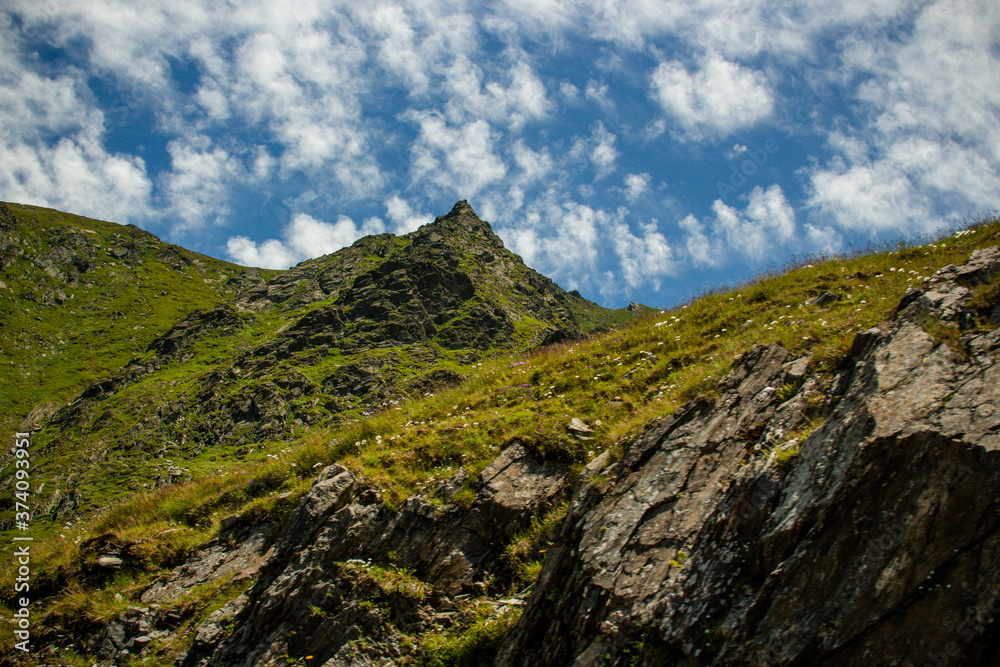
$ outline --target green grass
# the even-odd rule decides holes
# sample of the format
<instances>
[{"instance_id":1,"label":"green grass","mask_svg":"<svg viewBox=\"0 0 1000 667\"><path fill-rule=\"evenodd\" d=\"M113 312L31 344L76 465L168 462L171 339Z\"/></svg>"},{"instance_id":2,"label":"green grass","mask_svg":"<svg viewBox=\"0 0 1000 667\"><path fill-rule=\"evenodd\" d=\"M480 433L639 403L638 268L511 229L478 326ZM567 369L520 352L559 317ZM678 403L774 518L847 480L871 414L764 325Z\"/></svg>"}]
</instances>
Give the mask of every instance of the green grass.
<instances>
[{"instance_id":1,"label":"green grass","mask_svg":"<svg viewBox=\"0 0 1000 667\"><path fill-rule=\"evenodd\" d=\"M725 292L712 293L669 312L657 313L622 331L521 356L491 358L475 366L462 386L408 402L371 417L348 416L343 426L313 429L287 442L260 445L265 453L284 448L276 474L293 478L319 461L340 461L395 506L462 469L474 477L510 439L518 438L543 456L582 463L653 418L663 416L694 396L709 396L740 354L756 343L781 343L795 356L811 354L816 372L829 372L859 332L887 319L905 290L946 263L961 262L981 239L989 243L998 225L994 222L954 241L808 264ZM572 417L582 418L595 428L595 441L582 444L565 433ZM842 294L842 300L823 309L805 304L823 288Z\"/></svg>"},{"instance_id":2,"label":"green grass","mask_svg":"<svg viewBox=\"0 0 1000 667\"><path fill-rule=\"evenodd\" d=\"M375 415L363 416L360 408L343 416L341 423L301 429L286 440L259 443L255 453L238 458L227 450L209 451L183 462L193 479L153 491L139 490L120 494L109 509L69 528L57 526L36 529L41 578L63 586L79 580L79 544L108 531L133 540L149 539L150 556L135 578L169 567L185 550L212 535L226 514L247 513L261 521L280 521L322 466L341 462L393 508L419 492L441 504L469 505L472 491L467 484L449 497L436 491L438 483L463 470L471 480L514 438L543 457L571 462L579 468L605 449L618 450L626 438L696 396L713 397L718 382L748 349L758 343L780 343L796 356L811 355L811 372L823 383L858 333L889 318L904 292L945 264L962 263L975 248L1000 244L1000 220L988 219L962 234L922 246L908 246L800 264L728 290L713 291L667 312L657 311L622 330L534 352L491 357L463 369L469 377L461 386L405 401ZM191 375L210 370L211 364L193 360L170 369L166 388L153 377L135 387L134 406L121 404L121 422L103 433L109 437L129 425L125 413L190 390ZM454 656L441 664L458 664L495 640L499 626L469 623L461 633L440 633L421 642L423 655ZM523 582L531 582L540 567L545 539L557 518L543 517L508 545L508 560L516 564ZM261 322L237 333L231 346L215 340L220 358L250 344L253 336L268 331L266 313ZM764 453L781 465L795 465L797 447L783 441ZM594 441L580 442L566 433L574 416L594 427ZM842 295L841 301L821 309L806 303L823 289ZM995 297L993 284L978 289L975 298L987 304ZM321 371L303 369L315 383L330 367ZM131 464L136 471L149 459L137 454ZM93 490L110 493L124 478ZM52 459L51 466L66 465L72 454ZM939 336L942 344L956 345L951 333ZM386 567L387 582L400 573ZM789 399L796 387L778 389ZM281 493L290 493L288 503L275 500ZM180 534L165 531L180 526Z\"/></svg>"},{"instance_id":3,"label":"green grass","mask_svg":"<svg viewBox=\"0 0 1000 667\"><path fill-rule=\"evenodd\" d=\"M6 344L0 350L0 378L5 388L0 419L8 431L13 430L34 405L45 399L58 404L74 396L92 382L111 375L131 359L142 355L152 340L194 309L214 307L231 295L225 279L243 273L246 268L162 243L138 228L99 221L34 206L6 204L20 222L15 232L25 255L10 262L1 275L8 289L0 289L0 324ZM78 230L93 244L90 259L92 270L81 274L76 287L53 278L28 259L50 251L49 237L63 228ZM130 244L137 246L137 257L127 263L108 254L109 249ZM188 262L175 269L157 258L157 254L168 248ZM45 305L44 295L61 289L66 295L65 303Z\"/></svg>"},{"instance_id":4,"label":"green grass","mask_svg":"<svg viewBox=\"0 0 1000 667\"><path fill-rule=\"evenodd\" d=\"M491 662L502 639L514 626L520 616L520 609L511 610L499 616L495 616L489 606L483 605L476 609L471 623L447 631L427 633L419 639L414 655L408 657L402 664L424 667L476 667Z\"/></svg>"}]
</instances>

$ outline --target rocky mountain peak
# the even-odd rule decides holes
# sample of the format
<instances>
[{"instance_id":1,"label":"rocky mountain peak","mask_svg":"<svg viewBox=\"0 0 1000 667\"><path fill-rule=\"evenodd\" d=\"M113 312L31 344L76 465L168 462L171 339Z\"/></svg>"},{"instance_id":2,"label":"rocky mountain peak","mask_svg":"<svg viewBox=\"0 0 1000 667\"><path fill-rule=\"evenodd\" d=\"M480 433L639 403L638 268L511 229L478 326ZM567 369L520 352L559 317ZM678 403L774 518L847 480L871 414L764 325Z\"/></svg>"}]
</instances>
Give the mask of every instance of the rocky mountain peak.
<instances>
[{"instance_id":1,"label":"rocky mountain peak","mask_svg":"<svg viewBox=\"0 0 1000 667\"><path fill-rule=\"evenodd\" d=\"M447 214L437 217L432 223L422 226L415 234L415 239L419 242L446 240L450 241L459 247L468 248L470 244L475 245L483 244L497 248L504 248L503 242L494 232L490 224L480 218L466 200L459 200Z\"/></svg>"},{"instance_id":2,"label":"rocky mountain peak","mask_svg":"<svg viewBox=\"0 0 1000 667\"><path fill-rule=\"evenodd\" d=\"M459 200L445 217L451 217L463 214L471 215L472 216L477 216L474 210L467 200Z\"/></svg>"}]
</instances>

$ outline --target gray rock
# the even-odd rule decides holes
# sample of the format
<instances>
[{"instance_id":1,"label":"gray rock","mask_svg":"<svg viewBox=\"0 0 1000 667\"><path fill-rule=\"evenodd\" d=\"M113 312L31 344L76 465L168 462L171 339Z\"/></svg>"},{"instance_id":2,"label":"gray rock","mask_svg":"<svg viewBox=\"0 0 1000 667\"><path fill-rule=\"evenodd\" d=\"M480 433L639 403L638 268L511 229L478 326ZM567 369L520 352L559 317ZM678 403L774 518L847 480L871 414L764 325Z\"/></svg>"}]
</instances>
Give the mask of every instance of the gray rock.
<instances>
[{"instance_id":1,"label":"gray rock","mask_svg":"<svg viewBox=\"0 0 1000 667\"><path fill-rule=\"evenodd\" d=\"M859 334L841 366L840 382L831 390L842 394L823 425L798 442L799 453L779 465L775 452L795 450L781 439L804 422L803 400L790 400L776 406L776 382L792 377L805 378L806 362L784 362L787 355L779 346L754 347L721 383L718 401L689 403L629 444L618 461L585 469L557 544L551 548L526 610L494 661L498 665L679 664L696 659L699 664L928 664L939 654L954 664L993 664L1000 627L982 622L1000 607L998 493L1000 481L1000 333L992 331L965 334L970 359L936 341L919 325L923 317L954 318L964 309L965 285L994 271L993 252L974 255L969 266L951 268L901 305L899 321ZM602 492L584 483L601 466L606 483ZM806 379L799 394L815 391L815 384Z\"/></svg>"},{"instance_id":2,"label":"gray rock","mask_svg":"<svg viewBox=\"0 0 1000 667\"><path fill-rule=\"evenodd\" d=\"M817 296L805 302L809 305L814 305L819 307L823 307L840 301L842 297L829 291L824 290Z\"/></svg>"},{"instance_id":3,"label":"gray rock","mask_svg":"<svg viewBox=\"0 0 1000 667\"><path fill-rule=\"evenodd\" d=\"M579 440L584 441L588 441L593 439L593 429L582 420L574 417L568 427L568 432Z\"/></svg>"},{"instance_id":4,"label":"gray rock","mask_svg":"<svg viewBox=\"0 0 1000 667\"><path fill-rule=\"evenodd\" d=\"M111 569L119 569L124 563L123 559L113 556L102 556L96 559L96 564L101 567Z\"/></svg>"},{"instance_id":5,"label":"gray rock","mask_svg":"<svg viewBox=\"0 0 1000 667\"><path fill-rule=\"evenodd\" d=\"M139 635L141 636L134 637L131 642L131 652L136 653L141 653L153 640L152 638L146 635Z\"/></svg>"}]
</instances>

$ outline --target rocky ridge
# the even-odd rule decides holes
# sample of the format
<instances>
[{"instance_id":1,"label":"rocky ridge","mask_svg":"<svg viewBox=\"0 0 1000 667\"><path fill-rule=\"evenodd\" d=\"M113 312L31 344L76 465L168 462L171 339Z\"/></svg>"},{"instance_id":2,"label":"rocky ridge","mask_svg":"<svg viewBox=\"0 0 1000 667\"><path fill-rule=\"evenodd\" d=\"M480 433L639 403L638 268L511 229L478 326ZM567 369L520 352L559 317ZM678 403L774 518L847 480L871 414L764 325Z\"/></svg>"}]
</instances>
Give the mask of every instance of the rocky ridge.
<instances>
[{"instance_id":1,"label":"rocky ridge","mask_svg":"<svg viewBox=\"0 0 1000 667\"><path fill-rule=\"evenodd\" d=\"M108 376L95 380L65 406L49 402L31 412L40 452L64 458L70 446L80 452L76 459L47 467L49 495L37 514L64 521L118 494L124 483L133 491L191 479L191 460L201 456L245 457L257 451L263 442L285 440L291 432L369 415L462 381L462 369L496 353L551 344L632 320L631 313L610 311L564 290L522 263L464 201L460 202L447 214L405 236L380 235L364 238L333 254L307 261L268 279L257 269L244 269L203 279L228 297L209 308L196 309L147 340L145 349ZM83 227L58 227L48 242L49 248L32 259L49 277L69 287L80 282L80 275L102 275L109 269L95 263L105 238ZM129 227L127 240L118 229L105 253L117 272L124 263L140 275L154 262L158 270L193 272L203 260ZM159 296L138 291L151 310L159 307ZM96 461L113 461L115 470L93 468Z\"/></svg>"},{"instance_id":2,"label":"rocky ridge","mask_svg":"<svg viewBox=\"0 0 1000 667\"><path fill-rule=\"evenodd\" d=\"M976 251L965 265L945 267L902 299L894 319L858 335L830 380L821 384L809 357L793 358L780 345L757 345L739 358L713 394L695 399L594 459L577 477L564 463L545 462L516 440L479 476L473 501L440 505L418 494L399 510L387 509L378 495L338 464L324 469L280 531L255 543L255 584L199 626L194 643L178 665L266 665L282 658L335 666L387 664L407 659L414 638L447 626L469 613L468 598L503 586L507 560L498 557L532 516L569 502L530 594L483 602L496 623L516 615L520 620L481 661L498 665L853 664L997 664L1000 631L993 621L1000 610L1000 454L1000 329L996 329L997 291L981 289L1000 275L1000 248ZM150 601L206 557L204 549L166 581L150 587ZM222 533L250 530L244 517L232 517ZM141 614L126 621L138 633ZM121 657L112 645L102 657Z\"/></svg>"}]
</instances>

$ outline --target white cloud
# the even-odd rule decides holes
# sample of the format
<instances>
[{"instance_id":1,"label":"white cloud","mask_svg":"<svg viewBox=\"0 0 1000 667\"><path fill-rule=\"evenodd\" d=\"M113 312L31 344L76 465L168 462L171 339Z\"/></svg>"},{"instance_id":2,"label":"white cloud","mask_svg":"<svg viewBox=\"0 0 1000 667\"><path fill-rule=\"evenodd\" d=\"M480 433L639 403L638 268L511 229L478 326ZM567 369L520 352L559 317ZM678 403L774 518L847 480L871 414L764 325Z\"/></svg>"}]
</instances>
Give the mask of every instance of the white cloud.
<instances>
[{"instance_id":1,"label":"white cloud","mask_svg":"<svg viewBox=\"0 0 1000 667\"><path fill-rule=\"evenodd\" d=\"M362 236L384 232L380 220L370 219L360 228L348 216L340 216L335 224L329 223L315 219L303 212L294 216L285 233L288 245L298 255L304 257L315 257L331 253L349 245Z\"/></svg>"},{"instance_id":2,"label":"white cloud","mask_svg":"<svg viewBox=\"0 0 1000 667\"><path fill-rule=\"evenodd\" d=\"M771 113L774 103L766 81L762 74L713 54L701 60L699 71L692 74L678 61L662 62L652 75L652 91L666 113L675 119L690 137L699 138L704 135L724 135L753 124L765 118Z\"/></svg>"},{"instance_id":3,"label":"white cloud","mask_svg":"<svg viewBox=\"0 0 1000 667\"><path fill-rule=\"evenodd\" d=\"M713 247L712 243L706 235L704 226L694 216L690 214L679 222L679 226L686 234L685 243L689 257L695 266L711 266L717 264L720 260L720 255Z\"/></svg>"},{"instance_id":4,"label":"white cloud","mask_svg":"<svg viewBox=\"0 0 1000 667\"><path fill-rule=\"evenodd\" d=\"M633 202L640 196L647 191L649 184L650 176L647 172L640 174L628 174L624 179L626 191L625 192L626 198L629 202Z\"/></svg>"},{"instance_id":5,"label":"white cloud","mask_svg":"<svg viewBox=\"0 0 1000 667\"><path fill-rule=\"evenodd\" d=\"M102 219L110 219L118 222L143 221L148 213L151 187L142 159L109 155L93 135L82 133L59 140L53 147L0 143L0 190L6 200L53 207Z\"/></svg>"},{"instance_id":6,"label":"white cloud","mask_svg":"<svg viewBox=\"0 0 1000 667\"><path fill-rule=\"evenodd\" d=\"M764 190L758 186L751 191L747 208L742 213L727 205L721 200L716 200L711 207L715 214L714 229L716 234L724 240L729 249L743 255L752 260L759 261L779 247L793 238L795 229L795 214L779 186L775 184Z\"/></svg>"},{"instance_id":7,"label":"white cloud","mask_svg":"<svg viewBox=\"0 0 1000 667\"><path fill-rule=\"evenodd\" d=\"M397 195L393 195L385 203L387 214L395 225L394 233L400 235L414 231L421 226L429 223L433 221L432 215L424 214L416 214L408 202Z\"/></svg>"},{"instance_id":8,"label":"white cloud","mask_svg":"<svg viewBox=\"0 0 1000 667\"><path fill-rule=\"evenodd\" d=\"M794 236L795 230L795 215L780 186L773 184L766 190L756 186L751 192L746 212L747 218L770 230L779 242L786 242Z\"/></svg>"},{"instance_id":9,"label":"white cloud","mask_svg":"<svg viewBox=\"0 0 1000 667\"><path fill-rule=\"evenodd\" d=\"M887 230L913 232L929 229L927 204L922 199L906 174L888 164L857 164L852 166L817 170L811 176L812 193L808 203L830 217L838 226L847 230L867 232L874 234Z\"/></svg>"},{"instance_id":10,"label":"white cloud","mask_svg":"<svg viewBox=\"0 0 1000 667\"><path fill-rule=\"evenodd\" d=\"M411 95L420 98L434 91L435 86L440 83L449 64L457 59L467 59L473 55L478 43L479 27L475 16L462 11L459 6L436 3L406 1L393 3L352 3L349 10L358 23L357 32L367 34L367 42L373 44L377 50L379 63L406 85Z\"/></svg>"},{"instance_id":11,"label":"white cloud","mask_svg":"<svg viewBox=\"0 0 1000 667\"><path fill-rule=\"evenodd\" d=\"M808 222L804 227L809 244L816 250L830 254L836 253L841 250L843 243L843 237L835 230L831 227L827 226L816 226Z\"/></svg>"},{"instance_id":12,"label":"white cloud","mask_svg":"<svg viewBox=\"0 0 1000 667\"><path fill-rule=\"evenodd\" d=\"M602 122L598 122L595 126L592 132L592 136L593 140L596 144L590 153L590 158L598 170L597 176L599 179L604 177L615 170L615 163L619 154L615 146L616 136L607 130Z\"/></svg>"},{"instance_id":13,"label":"white cloud","mask_svg":"<svg viewBox=\"0 0 1000 667\"><path fill-rule=\"evenodd\" d=\"M609 93L610 89L607 84L600 84L593 80L588 80L584 95L586 100L590 100L595 102L605 110L610 110L614 108L614 104L612 101Z\"/></svg>"},{"instance_id":14,"label":"white cloud","mask_svg":"<svg viewBox=\"0 0 1000 667\"><path fill-rule=\"evenodd\" d=\"M423 112L412 113L410 117L420 125L420 135L413 146L411 169L414 182L425 181L465 198L472 197L487 185L498 181L506 175L508 168L496 152L497 138L487 121L477 120L458 127L451 126L438 114Z\"/></svg>"},{"instance_id":15,"label":"white cloud","mask_svg":"<svg viewBox=\"0 0 1000 667\"><path fill-rule=\"evenodd\" d=\"M144 221L148 215L152 185L147 175L145 162L139 157L109 153L104 146L104 114L90 107L82 74L76 71L50 78L30 70L18 57L8 37L0 36L0 189L3 199L53 207L95 217L123 222Z\"/></svg>"},{"instance_id":16,"label":"white cloud","mask_svg":"<svg viewBox=\"0 0 1000 667\"><path fill-rule=\"evenodd\" d=\"M423 202L440 190L481 201L482 210L502 216L513 240L540 267L584 283L617 262L627 280L643 271L618 259L613 233L624 218L606 210L610 196L638 202L655 182L671 183L669 172L650 155L663 155L664 134L715 143L710 152L736 158L760 139L736 134L769 120L790 103L778 92L811 87L830 96L808 102L808 121L795 127L816 161L801 169L810 216L798 239L816 248L838 248L850 233L928 231L952 216L992 209L1000 197L1000 17L988 0L914 2L907 0L775 3L513 0L485 5L449 0L390 0L372 3L302 0L294 11L264 0L244 2L238 10L193 0L7 0L6 11L19 13L23 28L0 33L0 194L17 199L115 219L179 219L178 231L193 235L206 223L225 221L249 187L261 201L351 200L386 206L385 224L373 217L362 223L289 221L285 235L259 244L234 235L234 254L274 266L299 258L294 239L338 241L380 226L405 231L429 219L395 193ZM747 193L741 204L719 202L703 220L684 218L672 252L702 266L744 251L752 257L796 243L796 216L785 196L792 181ZM116 123L138 119L158 133L145 147L123 155ZM663 109L658 118L641 118L618 100L646 92ZM636 248L648 235L633 223L623 244ZM797 157L791 148L767 166L775 172ZM646 78L635 78L650 56L661 61ZM620 183L599 182L620 167L628 172ZM66 56L56 65L43 56L54 49ZM689 143L669 157L699 152ZM595 65L573 71L574 58ZM676 168L697 168L698 157ZM36 57L41 42L53 47Z\"/></svg>"},{"instance_id":17,"label":"white cloud","mask_svg":"<svg viewBox=\"0 0 1000 667\"><path fill-rule=\"evenodd\" d=\"M569 82L560 82L559 93L568 101L573 102L578 99L580 92L576 86Z\"/></svg>"},{"instance_id":18,"label":"white cloud","mask_svg":"<svg viewBox=\"0 0 1000 667\"><path fill-rule=\"evenodd\" d=\"M678 223L685 234L685 243L688 256L695 266L718 266L728 254L737 254L755 262L763 260L770 254L777 253L795 240L796 223L794 211L778 185L774 184L766 190L756 186L749 195L746 208L742 211L727 205L721 200L715 200L712 206L713 216L710 236L705 225L692 215L687 216ZM818 238L815 232L811 238Z\"/></svg>"},{"instance_id":19,"label":"white cloud","mask_svg":"<svg viewBox=\"0 0 1000 667\"><path fill-rule=\"evenodd\" d=\"M514 162L520 170L517 181L522 184L533 184L547 177L554 168L554 161L546 148L538 152L533 150L520 138L514 145L512 151Z\"/></svg>"},{"instance_id":20,"label":"white cloud","mask_svg":"<svg viewBox=\"0 0 1000 667\"><path fill-rule=\"evenodd\" d=\"M633 288L649 282L658 291L663 276L675 273L673 250L664 236L659 232L655 223L640 224L641 236L634 235L627 224L622 222L614 225L613 245L626 283Z\"/></svg>"},{"instance_id":21,"label":"white cloud","mask_svg":"<svg viewBox=\"0 0 1000 667\"><path fill-rule=\"evenodd\" d=\"M244 236L235 236L228 239L226 247L228 255L232 261L247 266L272 269L285 269L295 264L298 260L292 251L279 240L271 239L258 244Z\"/></svg>"},{"instance_id":22,"label":"white cloud","mask_svg":"<svg viewBox=\"0 0 1000 667\"><path fill-rule=\"evenodd\" d=\"M519 255L527 266L538 269L540 266L539 261L542 254L542 246L538 231L532 228L517 228L502 230L502 236L509 241L505 244L514 252Z\"/></svg>"},{"instance_id":23,"label":"white cloud","mask_svg":"<svg viewBox=\"0 0 1000 667\"><path fill-rule=\"evenodd\" d=\"M528 265L558 280L565 281L571 289L591 280L597 264L601 237L619 217L571 200L560 193L549 191L539 200L526 207L526 215L515 223L513 229L505 228L501 233L502 238L509 239L512 250L522 256Z\"/></svg>"},{"instance_id":24,"label":"white cloud","mask_svg":"<svg viewBox=\"0 0 1000 667\"><path fill-rule=\"evenodd\" d=\"M260 33L248 38L237 51L233 79L226 84L228 97L249 119L266 123L284 149L279 159L283 169L292 171L318 168L330 163L336 166L348 166L347 170L335 172L342 183L353 191L358 187L369 188L378 183L378 173L367 152L369 140L361 115L359 96L363 84L360 69L364 57L363 46L342 35L333 35L315 28L301 30L293 41L271 33ZM359 168L369 172L364 180L350 177L350 171Z\"/></svg>"},{"instance_id":25,"label":"white cloud","mask_svg":"<svg viewBox=\"0 0 1000 667\"><path fill-rule=\"evenodd\" d=\"M527 121L541 119L548 115L553 108L543 84L528 64L522 61L514 64L504 75L509 82L506 86L497 81L483 82L483 70L466 58L459 58L449 67L444 78L445 89L451 94L449 109L453 111L450 117L454 122L461 122L469 118L484 119L496 124L505 124L515 131L521 130Z\"/></svg>"},{"instance_id":26,"label":"white cloud","mask_svg":"<svg viewBox=\"0 0 1000 667\"><path fill-rule=\"evenodd\" d=\"M331 253L349 245L362 236L384 232L382 221L376 218L370 218L359 228L350 217L342 216L333 224L316 219L303 213L295 215L283 231L284 240L269 239L259 244L244 236L230 237L227 242L227 252L230 258L237 263L264 268L283 269L303 260Z\"/></svg>"},{"instance_id":27,"label":"white cloud","mask_svg":"<svg viewBox=\"0 0 1000 667\"><path fill-rule=\"evenodd\" d=\"M895 40L844 39L843 50L848 76L865 82L855 90L858 102L872 122L830 134L828 145L835 156L822 165L810 168L810 202L821 218L846 231L926 233L966 214L992 210L1000 196L1000 56L996 47L996 35L1000 29L1000 18L988 2L972 1L965 3L936 2L922 7L915 17L912 30Z\"/></svg>"},{"instance_id":28,"label":"white cloud","mask_svg":"<svg viewBox=\"0 0 1000 667\"><path fill-rule=\"evenodd\" d=\"M733 159L747 152L748 146L737 143L728 151L727 150L726 157L729 159Z\"/></svg>"},{"instance_id":29,"label":"white cloud","mask_svg":"<svg viewBox=\"0 0 1000 667\"><path fill-rule=\"evenodd\" d=\"M207 137L193 137L188 140L175 140L170 142L167 148L171 158L171 170L165 174L163 185L173 223L172 228L175 234L184 234L208 224L224 224L230 212L228 203L231 187L246 178L242 163L220 147L213 147Z\"/></svg>"}]
</instances>

